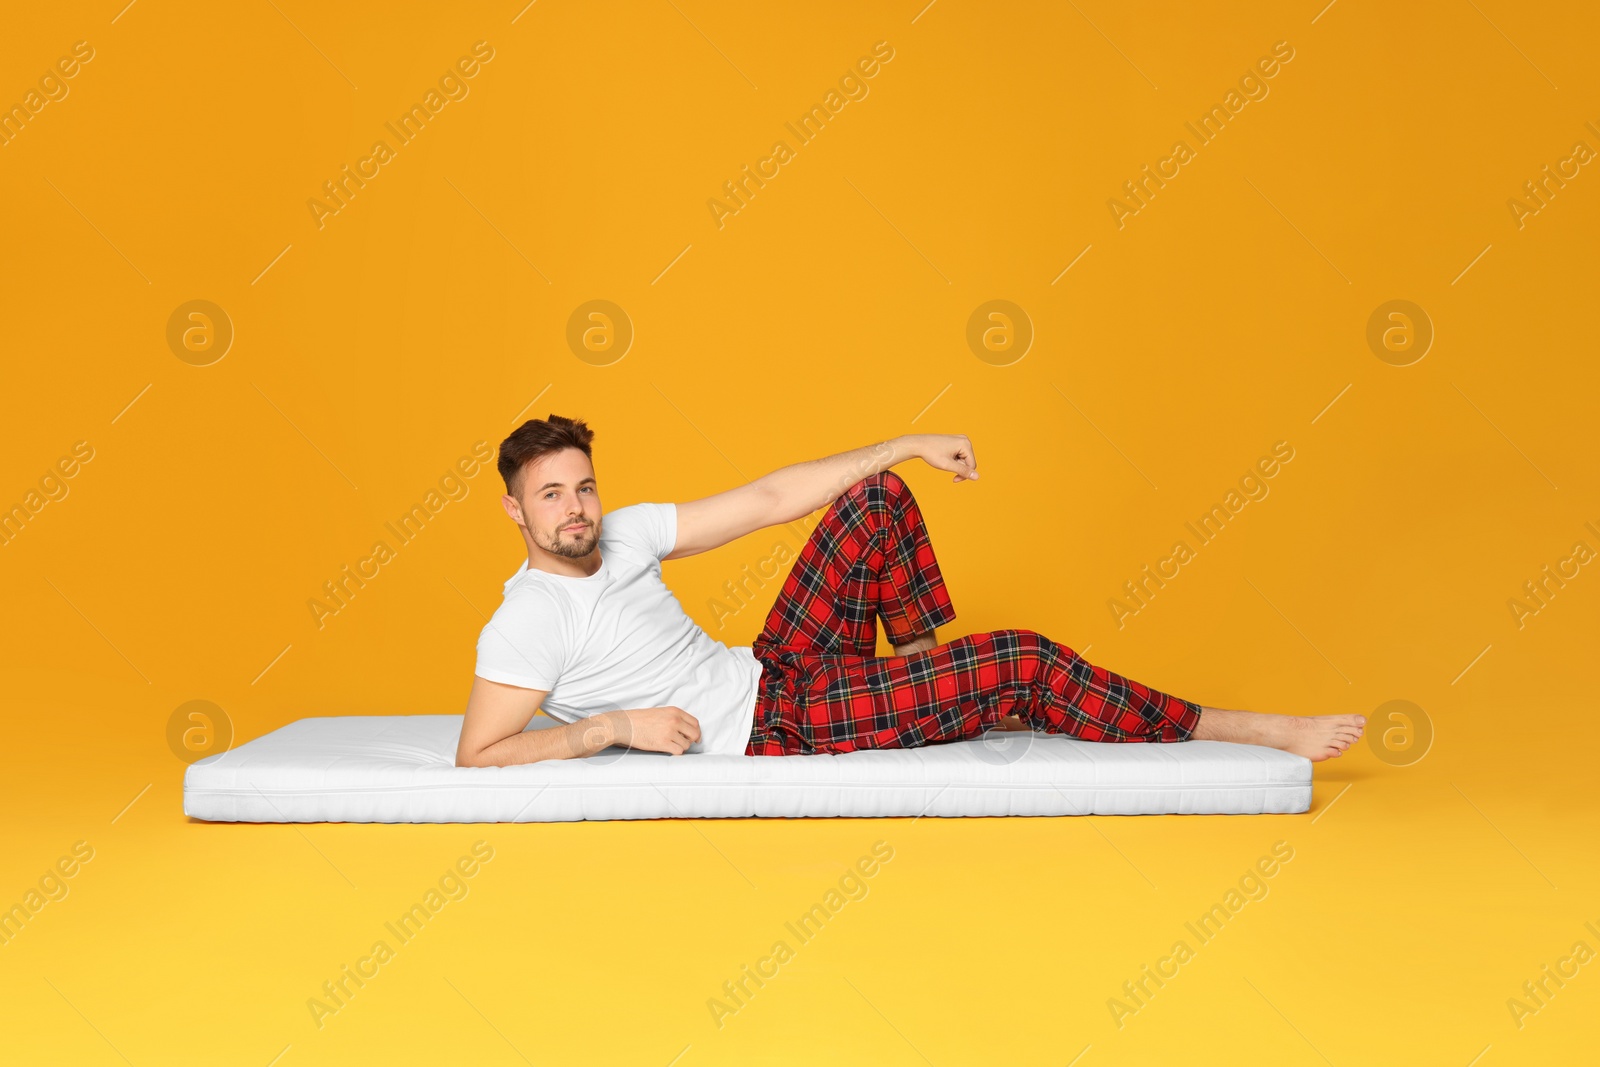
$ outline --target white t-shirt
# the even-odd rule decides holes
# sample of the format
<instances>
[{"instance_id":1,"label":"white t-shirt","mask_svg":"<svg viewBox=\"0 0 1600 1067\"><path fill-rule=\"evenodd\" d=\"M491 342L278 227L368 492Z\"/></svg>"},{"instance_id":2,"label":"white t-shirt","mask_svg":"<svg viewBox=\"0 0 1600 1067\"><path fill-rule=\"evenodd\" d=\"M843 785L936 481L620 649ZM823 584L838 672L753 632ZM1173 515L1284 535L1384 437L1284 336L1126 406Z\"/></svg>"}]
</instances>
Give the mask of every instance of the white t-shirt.
<instances>
[{"instance_id":1,"label":"white t-shirt","mask_svg":"<svg viewBox=\"0 0 1600 1067\"><path fill-rule=\"evenodd\" d=\"M713 639L688 616L661 576L660 560L672 551L678 534L676 504L639 503L603 514L599 544L602 566L588 577L561 576L527 568L526 559L504 586L504 600L479 635L475 674L491 681L549 692L541 709L566 724L606 711L678 706L698 719L703 737L688 752L744 755L750 738L762 667L750 647L729 647Z\"/></svg>"}]
</instances>

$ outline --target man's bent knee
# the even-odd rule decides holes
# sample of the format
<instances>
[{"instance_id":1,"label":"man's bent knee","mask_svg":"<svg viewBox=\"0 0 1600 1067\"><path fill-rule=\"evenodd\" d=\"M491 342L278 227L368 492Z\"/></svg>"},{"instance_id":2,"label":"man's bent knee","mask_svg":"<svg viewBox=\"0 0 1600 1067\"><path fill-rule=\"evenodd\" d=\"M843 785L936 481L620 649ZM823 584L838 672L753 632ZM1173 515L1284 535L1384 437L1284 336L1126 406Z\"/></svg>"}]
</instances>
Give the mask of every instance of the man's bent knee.
<instances>
[{"instance_id":1,"label":"man's bent knee","mask_svg":"<svg viewBox=\"0 0 1600 1067\"><path fill-rule=\"evenodd\" d=\"M851 487L850 492L871 498L877 498L892 504L904 504L914 500L911 489L901 476L892 470L886 469L861 479Z\"/></svg>"},{"instance_id":2,"label":"man's bent knee","mask_svg":"<svg viewBox=\"0 0 1600 1067\"><path fill-rule=\"evenodd\" d=\"M1041 664L1055 654L1058 647L1051 639L1031 629L1005 629L990 632L990 639L996 651L1013 657L1018 664L1024 677L1030 679L1035 676Z\"/></svg>"}]
</instances>

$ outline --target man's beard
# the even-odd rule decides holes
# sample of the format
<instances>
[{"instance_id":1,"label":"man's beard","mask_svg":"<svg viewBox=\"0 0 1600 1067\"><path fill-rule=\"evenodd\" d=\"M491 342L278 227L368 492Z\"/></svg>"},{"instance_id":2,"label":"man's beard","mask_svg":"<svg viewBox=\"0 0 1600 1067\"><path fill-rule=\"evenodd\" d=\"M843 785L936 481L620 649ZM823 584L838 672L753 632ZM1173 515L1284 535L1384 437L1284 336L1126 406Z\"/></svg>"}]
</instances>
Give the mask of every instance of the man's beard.
<instances>
[{"instance_id":1,"label":"man's beard","mask_svg":"<svg viewBox=\"0 0 1600 1067\"><path fill-rule=\"evenodd\" d=\"M561 556L574 559L586 557L594 551L598 543L598 538L594 533L594 527L587 526L568 535L564 527L557 529L552 544L544 546L548 551Z\"/></svg>"}]
</instances>

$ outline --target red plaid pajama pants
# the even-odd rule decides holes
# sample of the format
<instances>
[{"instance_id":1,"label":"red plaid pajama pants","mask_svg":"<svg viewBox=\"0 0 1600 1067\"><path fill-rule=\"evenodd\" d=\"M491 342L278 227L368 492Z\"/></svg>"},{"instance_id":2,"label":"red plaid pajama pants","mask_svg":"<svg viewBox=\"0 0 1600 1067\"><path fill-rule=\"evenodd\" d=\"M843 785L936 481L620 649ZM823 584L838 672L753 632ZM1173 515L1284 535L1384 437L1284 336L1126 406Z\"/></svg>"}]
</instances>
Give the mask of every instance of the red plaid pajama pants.
<instances>
[{"instance_id":1,"label":"red plaid pajama pants","mask_svg":"<svg viewBox=\"0 0 1600 1067\"><path fill-rule=\"evenodd\" d=\"M1015 714L1035 730L1094 741L1171 742L1188 740L1199 718L1200 705L1153 689L1085 661L1072 650L1034 631L1013 629L971 634L906 657L876 657L876 621L881 618L891 644L901 644L956 619L926 528L909 486L891 470L860 480L832 503L799 555L752 649L763 669L747 755L789 755L917 746L979 737L1004 716Z\"/></svg>"}]
</instances>

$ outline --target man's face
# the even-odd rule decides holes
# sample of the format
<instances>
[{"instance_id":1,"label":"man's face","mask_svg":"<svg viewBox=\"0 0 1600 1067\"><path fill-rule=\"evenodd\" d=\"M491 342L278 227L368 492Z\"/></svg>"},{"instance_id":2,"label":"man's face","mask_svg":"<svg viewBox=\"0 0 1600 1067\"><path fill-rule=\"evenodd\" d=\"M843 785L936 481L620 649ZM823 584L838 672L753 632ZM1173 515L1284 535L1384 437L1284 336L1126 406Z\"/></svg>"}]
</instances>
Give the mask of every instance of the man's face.
<instances>
[{"instance_id":1,"label":"man's face","mask_svg":"<svg viewBox=\"0 0 1600 1067\"><path fill-rule=\"evenodd\" d=\"M502 497L508 511L524 527L535 544L552 554L575 559L590 555L597 546L601 529L601 505L593 467L589 458L579 449L565 449L530 465L525 470L520 500L509 495Z\"/></svg>"}]
</instances>

